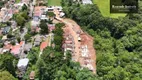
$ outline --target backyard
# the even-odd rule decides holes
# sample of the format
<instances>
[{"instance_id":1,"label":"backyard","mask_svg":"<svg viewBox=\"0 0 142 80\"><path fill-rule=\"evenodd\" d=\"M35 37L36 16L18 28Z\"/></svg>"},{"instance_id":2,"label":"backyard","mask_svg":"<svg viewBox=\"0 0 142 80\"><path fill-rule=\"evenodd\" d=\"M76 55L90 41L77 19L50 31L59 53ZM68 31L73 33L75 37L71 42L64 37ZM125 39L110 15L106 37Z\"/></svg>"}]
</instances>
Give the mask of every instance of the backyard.
<instances>
[{"instance_id":1,"label":"backyard","mask_svg":"<svg viewBox=\"0 0 142 80\"><path fill-rule=\"evenodd\" d=\"M48 0L48 6L61 6L61 0Z\"/></svg>"},{"instance_id":2,"label":"backyard","mask_svg":"<svg viewBox=\"0 0 142 80\"><path fill-rule=\"evenodd\" d=\"M122 13L110 14L110 0L100 0L102 1L98 0L93 0L93 3L97 5L99 8L103 16L106 17L117 18L121 16L122 17L123 17L127 14Z\"/></svg>"}]
</instances>

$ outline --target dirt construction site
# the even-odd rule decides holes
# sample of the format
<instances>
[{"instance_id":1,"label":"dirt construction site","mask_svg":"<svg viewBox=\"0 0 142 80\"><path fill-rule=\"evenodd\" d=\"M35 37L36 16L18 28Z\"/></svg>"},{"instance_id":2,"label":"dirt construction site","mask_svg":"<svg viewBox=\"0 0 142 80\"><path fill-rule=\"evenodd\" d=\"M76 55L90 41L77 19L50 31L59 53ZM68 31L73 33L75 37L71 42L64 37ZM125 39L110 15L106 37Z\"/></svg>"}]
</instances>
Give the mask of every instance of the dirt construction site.
<instances>
[{"instance_id":1,"label":"dirt construction site","mask_svg":"<svg viewBox=\"0 0 142 80\"><path fill-rule=\"evenodd\" d=\"M72 54L72 57L73 61L79 62L82 67L85 67L92 71L95 75L96 71L96 52L93 45L94 41L93 43L94 40L93 37L92 37L85 32L83 31L82 30L78 24L74 21L73 20L64 18L64 19L59 17L59 13L57 9L55 9L54 12L56 15L56 19L61 22L65 24L65 27L63 28L64 32L64 38L68 38L66 37L71 36L72 39L70 39L70 41L69 41L69 39L65 42L67 42L68 40L68 43L65 43L66 47L65 45L64 49L71 50ZM72 47L68 47L67 44L71 44L69 43L70 42L72 43L72 45L71 43Z\"/></svg>"}]
</instances>

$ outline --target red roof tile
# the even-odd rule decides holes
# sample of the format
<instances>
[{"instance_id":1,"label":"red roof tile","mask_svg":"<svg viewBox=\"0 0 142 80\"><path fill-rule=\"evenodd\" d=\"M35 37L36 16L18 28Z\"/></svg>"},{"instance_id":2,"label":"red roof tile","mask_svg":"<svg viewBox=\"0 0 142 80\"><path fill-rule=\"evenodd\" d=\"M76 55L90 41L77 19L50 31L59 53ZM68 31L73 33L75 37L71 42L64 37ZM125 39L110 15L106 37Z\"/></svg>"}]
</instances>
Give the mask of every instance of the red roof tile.
<instances>
[{"instance_id":1,"label":"red roof tile","mask_svg":"<svg viewBox=\"0 0 142 80\"><path fill-rule=\"evenodd\" d=\"M11 52L11 53L15 54L19 54L20 53L20 49L21 47L24 43L24 41L22 41L18 44L20 45L16 45L12 47Z\"/></svg>"},{"instance_id":2,"label":"red roof tile","mask_svg":"<svg viewBox=\"0 0 142 80\"><path fill-rule=\"evenodd\" d=\"M16 45L12 47L11 53L15 54L19 54L20 49L20 45Z\"/></svg>"},{"instance_id":3,"label":"red roof tile","mask_svg":"<svg viewBox=\"0 0 142 80\"><path fill-rule=\"evenodd\" d=\"M47 46L47 42L42 42L40 46L40 50L42 50L46 48Z\"/></svg>"},{"instance_id":4,"label":"red roof tile","mask_svg":"<svg viewBox=\"0 0 142 80\"><path fill-rule=\"evenodd\" d=\"M21 47L24 43L24 41L21 41L20 44Z\"/></svg>"},{"instance_id":5,"label":"red roof tile","mask_svg":"<svg viewBox=\"0 0 142 80\"><path fill-rule=\"evenodd\" d=\"M5 45L3 48L6 49L11 49L12 47L12 45L10 44Z\"/></svg>"}]
</instances>

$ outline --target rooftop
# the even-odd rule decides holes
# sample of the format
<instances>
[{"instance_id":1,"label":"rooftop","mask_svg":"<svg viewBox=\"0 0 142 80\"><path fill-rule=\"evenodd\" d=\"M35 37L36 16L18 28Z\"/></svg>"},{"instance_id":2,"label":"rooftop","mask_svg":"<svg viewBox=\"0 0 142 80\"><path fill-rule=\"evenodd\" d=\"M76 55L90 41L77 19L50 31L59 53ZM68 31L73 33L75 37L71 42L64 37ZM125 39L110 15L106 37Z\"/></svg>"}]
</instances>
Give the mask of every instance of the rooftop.
<instances>
[{"instance_id":1,"label":"rooftop","mask_svg":"<svg viewBox=\"0 0 142 80\"><path fill-rule=\"evenodd\" d=\"M30 79L32 79L33 80L35 76L35 71L31 71L30 76L29 75Z\"/></svg>"},{"instance_id":2,"label":"rooftop","mask_svg":"<svg viewBox=\"0 0 142 80\"><path fill-rule=\"evenodd\" d=\"M48 43L46 42L42 42L40 46L40 49L41 51L47 47Z\"/></svg>"},{"instance_id":3,"label":"rooftop","mask_svg":"<svg viewBox=\"0 0 142 80\"><path fill-rule=\"evenodd\" d=\"M25 59L20 59L18 62L17 67L22 67L22 66L26 67L28 65L29 59L27 58L23 58Z\"/></svg>"},{"instance_id":4,"label":"rooftop","mask_svg":"<svg viewBox=\"0 0 142 80\"><path fill-rule=\"evenodd\" d=\"M20 45L16 45L12 47L11 53L15 54L15 55L20 53Z\"/></svg>"},{"instance_id":5,"label":"rooftop","mask_svg":"<svg viewBox=\"0 0 142 80\"><path fill-rule=\"evenodd\" d=\"M82 3L85 4L93 4L91 0L82 0Z\"/></svg>"}]
</instances>

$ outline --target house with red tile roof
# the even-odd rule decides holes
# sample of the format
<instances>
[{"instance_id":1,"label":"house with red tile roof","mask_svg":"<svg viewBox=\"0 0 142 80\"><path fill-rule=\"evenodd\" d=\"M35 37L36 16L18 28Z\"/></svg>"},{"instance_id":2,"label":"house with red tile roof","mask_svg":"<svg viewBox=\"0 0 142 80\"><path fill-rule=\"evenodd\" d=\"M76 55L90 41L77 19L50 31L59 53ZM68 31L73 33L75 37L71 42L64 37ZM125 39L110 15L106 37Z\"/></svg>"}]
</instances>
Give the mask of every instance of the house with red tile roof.
<instances>
[{"instance_id":1,"label":"house with red tile roof","mask_svg":"<svg viewBox=\"0 0 142 80\"><path fill-rule=\"evenodd\" d=\"M16 56L19 56L22 51L24 47L25 43L26 42L22 41L20 43L16 45L11 48L11 53Z\"/></svg>"},{"instance_id":2,"label":"house with red tile roof","mask_svg":"<svg viewBox=\"0 0 142 80\"><path fill-rule=\"evenodd\" d=\"M11 52L12 54L16 55L20 54L21 50L20 49L20 45L16 45L12 47Z\"/></svg>"},{"instance_id":3,"label":"house with red tile roof","mask_svg":"<svg viewBox=\"0 0 142 80\"><path fill-rule=\"evenodd\" d=\"M46 42L42 42L40 46L40 50L43 51L43 49L45 49L48 45L48 43Z\"/></svg>"}]
</instances>

